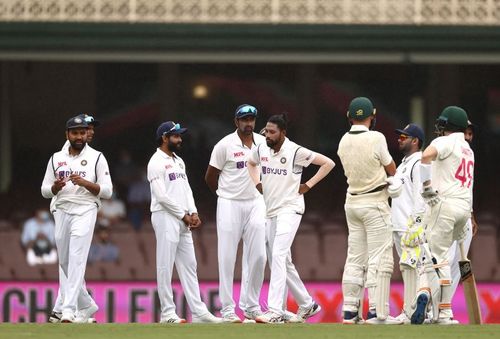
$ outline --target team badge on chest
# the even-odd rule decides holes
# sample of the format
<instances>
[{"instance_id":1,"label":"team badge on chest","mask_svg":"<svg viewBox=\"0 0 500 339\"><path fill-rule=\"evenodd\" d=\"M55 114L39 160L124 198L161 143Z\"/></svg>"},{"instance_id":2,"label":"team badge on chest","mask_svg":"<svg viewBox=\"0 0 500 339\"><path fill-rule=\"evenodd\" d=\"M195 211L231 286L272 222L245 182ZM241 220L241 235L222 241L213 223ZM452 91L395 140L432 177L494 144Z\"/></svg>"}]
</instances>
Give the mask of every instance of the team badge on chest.
<instances>
[{"instance_id":1,"label":"team badge on chest","mask_svg":"<svg viewBox=\"0 0 500 339\"><path fill-rule=\"evenodd\" d=\"M82 160L81 163L82 166L86 166L87 165L87 161L86 160Z\"/></svg>"},{"instance_id":2,"label":"team badge on chest","mask_svg":"<svg viewBox=\"0 0 500 339\"><path fill-rule=\"evenodd\" d=\"M280 160L281 163L284 164L286 163L287 159L284 157L283 156Z\"/></svg>"}]
</instances>

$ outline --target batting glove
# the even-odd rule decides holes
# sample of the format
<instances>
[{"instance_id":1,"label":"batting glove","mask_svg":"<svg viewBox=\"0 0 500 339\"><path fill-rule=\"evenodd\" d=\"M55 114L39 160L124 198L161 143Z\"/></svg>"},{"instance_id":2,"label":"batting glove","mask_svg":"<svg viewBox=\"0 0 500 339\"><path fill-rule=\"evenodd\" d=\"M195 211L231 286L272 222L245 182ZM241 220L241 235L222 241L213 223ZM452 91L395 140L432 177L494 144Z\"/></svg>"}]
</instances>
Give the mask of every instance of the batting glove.
<instances>
[{"instance_id":1,"label":"batting glove","mask_svg":"<svg viewBox=\"0 0 500 339\"><path fill-rule=\"evenodd\" d=\"M441 200L438 194L438 191L434 189L431 185L426 185L428 186L424 186L421 195L426 203L430 206L432 207L438 204Z\"/></svg>"}]
</instances>

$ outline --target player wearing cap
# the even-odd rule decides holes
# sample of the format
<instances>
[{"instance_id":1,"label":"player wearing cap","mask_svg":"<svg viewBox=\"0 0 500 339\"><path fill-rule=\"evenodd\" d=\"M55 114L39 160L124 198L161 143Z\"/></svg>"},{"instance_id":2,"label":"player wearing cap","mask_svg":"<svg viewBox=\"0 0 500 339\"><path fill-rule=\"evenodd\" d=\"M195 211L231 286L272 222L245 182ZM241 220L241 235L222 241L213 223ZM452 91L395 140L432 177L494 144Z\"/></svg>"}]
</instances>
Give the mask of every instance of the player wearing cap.
<instances>
[{"instance_id":1,"label":"player wearing cap","mask_svg":"<svg viewBox=\"0 0 500 339\"><path fill-rule=\"evenodd\" d=\"M418 293L416 301L416 308L411 317L412 324L420 324L425 321L427 305L432 302L433 322L446 325L455 323L451 307L452 293L450 265L448 255L454 239L461 243L465 238L467 233L467 222L471 215L472 207L472 191L474 176L474 153L464 138L464 132L467 127L468 116L462 108L455 106L450 106L445 108L437 119L436 128L439 137L432 141L422 154L420 169L422 188L422 196L430 208L423 221L428 225L425 234L431 252L423 261L423 281L426 285ZM428 259L433 256L434 262Z\"/></svg>"},{"instance_id":2,"label":"player wearing cap","mask_svg":"<svg viewBox=\"0 0 500 339\"><path fill-rule=\"evenodd\" d=\"M413 229L420 228L420 232L424 232L421 224L426 205L420 194L421 187L420 176L420 161L422 153L421 151L425 138L424 132L421 127L415 124L409 124L403 129L397 129L399 150L404 156L401 163L397 168L394 178L402 181L402 190L400 195L392 199L391 213L392 217L394 243L398 254L400 258L400 268L404 284L404 297L403 310L397 318L407 324L410 323L411 309L411 305L416 295L418 275L416 266L419 260L420 250L419 246L414 247L404 246L402 249L401 240L403 236L407 231L409 227Z\"/></svg>"},{"instance_id":3,"label":"player wearing cap","mask_svg":"<svg viewBox=\"0 0 500 339\"><path fill-rule=\"evenodd\" d=\"M66 124L66 135L69 145L62 150L53 154L48 163L41 189L42 195L46 198L53 198L50 208L54 216L55 224L55 235L60 267L67 279L60 279L60 287L63 298L61 322L86 322L97 311L97 307L90 297L84 297L84 276L86 263L101 198L110 198L112 193L112 185L107 162L103 154L91 148L87 143L87 133L88 125L86 121L78 116L68 120ZM83 301L91 305L82 305Z\"/></svg>"},{"instance_id":4,"label":"player wearing cap","mask_svg":"<svg viewBox=\"0 0 500 339\"><path fill-rule=\"evenodd\" d=\"M262 323L279 323L284 322L286 294L287 284L299 306L298 314L290 322L302 322L319 312L321 308L311 297L302 282L296 269L292 262L290 249L305 209L303 194L307 192L327 175L335 165L333 161L324 155L313 152L292 142L286 137L287 129L287 119L286 114L272 116L267 122L265 133L267 146L262 144L253 149L248 160L248 169L253 182L257 189L263 193L266 206L266 242L270 261L271 273L268 300L268 311L262 315L256 317L256 321ZM308 167L311 163L320 167L315 175L304 184L300 184L303 167ZM258 164L261 168L260 174Z\"/></svg>"},{"instance_id":5,"label":"player wearing cap","mask_svg":"<svg viewBox=\"0 0 500 339\"><path fill-rule=\"evenodd\" d=\"M89 322L95 322L95 320L89 316L96 312L98 308L95 302L87 291L85 281L79 293L77 307L78 311L76 318L81 321L86 320L83 318L88 318ZM61 321L62 313L63 297L61 294L61 289L59 288L55 304L53 310L48 318L48 322L53 323L58 323ZM93 140L95 132L94 128L100 125L99 121L95 120L94 117L87 114L80 114L76 117L83 119L88 125L87 132L87 144L90 144ZM64 282L66 280L66 276L61 268L59 268L59 279ZM67 139L63 146L62 150L69 147L70 143ZM57 199L54 196L52 200Z\"/></svg>"},{"instance_id":6,"label":"player wearing cap","mask_svg":"<svg viewBox=\"0 0 500 339\"><path fill-rule=\"evenodd\" d=\"M176 267L186 299L191 310L193 322L216 323L223 321L210 313L201 299L196 269L197 265L191 230L199 227L201 223L187 176L184 162L175 152L181 149L182 139L181 135L188 130L171 121L166 121L159 126L156 133L158 147L148 163L147 172L151 190L151 219L156 237L156 254L158 293L161 307L161 323L186 323L185 319L178 317L174 303L171 282L174 263Z\"/></svg>"},{"instance_id":7,"label":"player wearing cap","mask_svg":"<svg viewBox=\"0 0 500 339\"><path fill-rule=\"evenodd\" d=\"M264 272L266 260L265 237L265 207L263 198L254 186L246 168L246 159L254 148L265 142L265 138L261 135L254 133L257 111L255 107L247 104L243 104L236 108L234 120L236 131L224 137L214 146L205 177L206 182L210 189L218 196L217 207L218 264L219 268L219 294L222 306L221 313L225 322L237 323L242 321L235 313L235 303L233 299L233 287L234 269L239 242L243 238L242 279L239 306L243 310L246 319L253 320L257 316L262 314L259 303L259 297L264 277Z\"/></svg>"},{"instance_id":8,"label":"player wearing cap","mask_svg":"<svg viewBox=\"0 0 500 339\"><path fill-rule=\"evenodd\" d=\"M348 185L345 204L345 210L349 233L348 238L348 252L342 282L344 301L343 308L345 324L361 323L360 301L364 292L364 278L366 269L367 284L369 299L368 324L400 324L401 322L389 316L389 296L390 280L393 269L392 242L392 230L388 200L389 194L397 196L401 189L401 180L390 180L391 184L387 187L388 176L394 176L397 167L388 151L386 140L383 134L370 130L374 127L376 111L368 98L358 97L351 101L347 116L352 125L348 133L343 136L339 144L338 153L343 166Z\"/></svg>"}]
</instances>

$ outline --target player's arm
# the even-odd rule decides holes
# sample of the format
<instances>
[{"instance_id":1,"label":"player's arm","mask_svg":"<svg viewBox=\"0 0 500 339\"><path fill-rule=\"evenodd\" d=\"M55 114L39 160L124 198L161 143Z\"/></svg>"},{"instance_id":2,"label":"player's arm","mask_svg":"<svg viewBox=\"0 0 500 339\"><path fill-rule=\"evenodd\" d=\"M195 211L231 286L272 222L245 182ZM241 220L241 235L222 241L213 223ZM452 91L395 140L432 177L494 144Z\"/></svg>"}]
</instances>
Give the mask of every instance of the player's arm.
<instances>
[{"instance_id":1,"label":"player's arm","mask_svg":"<svg viewBox=\"0 0 500 339\"><path fill-rule=\"evenodd\" d=\"M378 145L378 150L376 150L376 156L379 160L385 171L388 177L389 176L394 176L396 173L396 165L390 154L388 150L387 142L385 138L382 134L378 134L380 135L380 137Z\"/></svg>"},{"instance_id":2,"label":"player's arm","mask_svg":"<svg viewBox=\"0 0 500 339\"><path fill-rule=\"evenodd\" d=\"M329 174L332 169L334 168L335 164L331 159L319 153L315 153L314 157L311 163L315 165L320 166L318 170L315 175L308 180L305 184L301 184L299 188L299 193L302 194L306 193L308 191Z\"/></svg>"},{"instance_id":3,"label":"player's arm","mask_svg":"<svg viewBox=\"0 0 500 339\"><path fill-rule=\"evenodd\" d=\"M100 198L106 199L110 199L112 195L113 191L113 186L107 161L102 153L97 165L96 170L97 180L97 184L99 187L99 191L96 195Z\"/></svg>"},{"instance_id":4,"label":"player's arm","mask_svg":"<svg viewBox=\"0 0 500 339\"><path fill-rule=\"evenodd\" d=\"M175 201L169 198L166 192L166 184L162 170L161 166L150 165L148 167L148 179L150 183L152 195L164 209L182 221L187 216L190 223L191 218Z\"/></svg>"},{"instance_id":5,"label":"player's arm","mask_svg":"<svg viewBox=\"0 0 500 339\"><path fill-rule=\"evenodd\" d=\"M205 181L207 184L210 190L215 194L218 188L218 179L221 172L222 171L212 165L208 165L205 176Z\"/></svg>"},{"instance_id":6,"label":"player's arm","mask_svg":"<svg viewBox=\"0 0 500 339\"><path fill-rule=\"evenodd\" d=\"M260 174L258 164L249 159L247 162L247 167L250 177L256 188L261 194L262 192L262 186L260 178Z\"/></svg>"},{"instance_id":7,"label":"player's arm","mask_svg":"<svg viewBox=\"0 0 500 339\"><path fill-rule=\"evenodd\" d=\"M387 175L390 176L394 176L396 173L396 165L394 161L392 160L389 164L384 166L384 169Z\"/></svg>"},{"instance_id":8,"label":"player's arm","mask_svg":"<svg viewBox=\"0 0 500 339\"><path fill-rule=\"evenodd\" d=\"M422 153L420 169L421 175L422 184L425 186L430 184L431 177L430 172L431 165L432 161L436 160L436 159L438 155L438 150L433 145L429 145Z\"/></svg>"}]
</instances>

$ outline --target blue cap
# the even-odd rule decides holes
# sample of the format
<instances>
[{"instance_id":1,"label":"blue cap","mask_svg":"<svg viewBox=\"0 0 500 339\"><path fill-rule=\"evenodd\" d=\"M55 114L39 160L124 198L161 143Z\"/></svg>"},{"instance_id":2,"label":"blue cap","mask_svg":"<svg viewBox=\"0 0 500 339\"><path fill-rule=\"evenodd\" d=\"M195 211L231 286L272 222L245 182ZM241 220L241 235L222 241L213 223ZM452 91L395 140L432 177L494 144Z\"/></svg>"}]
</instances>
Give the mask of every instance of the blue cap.
<instances>
[{"instance_id":1,"label":"blue cap","mask_svg":"<svg viewBox=\"0 0 500 339\"><path fill-rule=\"evenodd\" d=\"M84 119L79 116L77 116L70 118L66 123L66 129L81 128L88 128L88 124Z\"/></svg>"},{"instance_id":2,"label":"blue cap","mask_svg":"<svg viewBox=\"0 0 500 339\"><path fill-rule=\"evenodd\" d=\"M258 112L256 108L254 106L247 104L242 104L236 108L235 114L235 118L240 118L251 115L252 116L256 117Z\"/></svg>"},{"instance_id":3,"label":"blue cap","mask_svg":"<svg viewBox=\"0 0 500 339\"><path fill-rule=\"evenodd\" d=\"M100 122L98 121L92 116L86 113L83 113L77 116L83 119L87 122L88 125L92 125L95 127L99 126L100 124Z\"/></svg>"},{"instance_id":4,"label":"blue cap","mask_svg":"<svg viewBox=\"0 0 500 339\"><path fill-rule=\"evenodd\" d=\"M176 123L172 121L168 121L163 123L158 127L156 134L158 139L162 137L163 135L174 134L182 134L186 132L188 128L181 128L180 124Z\"/></svg>"},{"instance_id":5,"label":"blue cap","mask_svg":"<svg viewBox=\"0 0 500 339\"><path fill-rule=\"evenodd\" d=\"M425 134L422 128L419 126L415 124L409 124L403 129L397 129L394 131L398 134L403 134L408 136L417 138L423 143L425 140Z\"/></svg>"}]
</instances>

